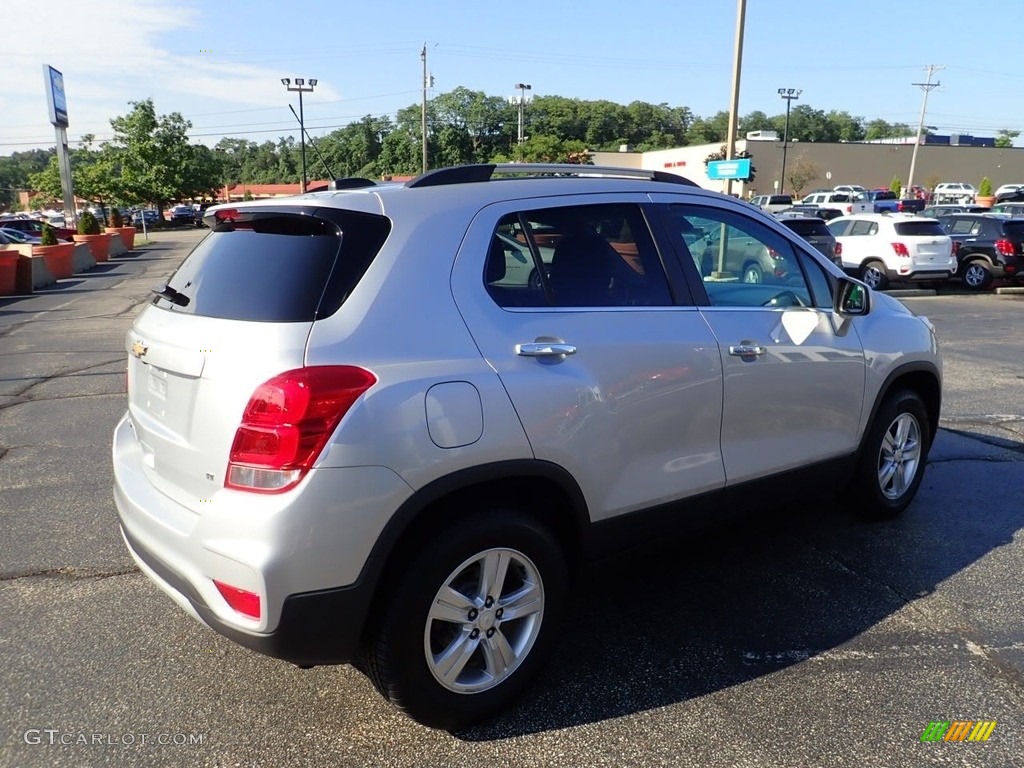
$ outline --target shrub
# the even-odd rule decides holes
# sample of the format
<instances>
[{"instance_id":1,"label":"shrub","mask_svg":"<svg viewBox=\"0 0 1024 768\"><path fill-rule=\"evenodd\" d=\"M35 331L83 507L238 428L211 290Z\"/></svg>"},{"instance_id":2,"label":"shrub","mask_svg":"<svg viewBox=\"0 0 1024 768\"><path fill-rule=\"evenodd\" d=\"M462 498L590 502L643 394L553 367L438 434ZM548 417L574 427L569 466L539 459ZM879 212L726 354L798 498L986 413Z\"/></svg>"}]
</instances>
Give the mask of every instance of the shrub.
<instances>
[{"instance_id":1,"label":"shrub","mask_svg":"<svg viewBox=\"0 0 1024 768\"><path fill-rule=\"evenodd\" d=\"M896 177L894 177L891 182L889 188L899 197L902 191L902 185L900 179Z\"/></svg>"},{"instance_id":2,"label":"shrub","mask_svg":"<svg viewBox=\"0 0 1024 768\"><path fill-rule=\"evenodd\" d=\"M983 177L980 183L978 195L982 197L988 197L992 196L992 181L987 177Z\"/></svg>"},{"instance_id":3,"label":"shrub","mask_svg":"<svg viewBox=\"0 0 1024 768\"><path fill-rule=\"evenodd\" d=\"M85 210L79 218L78 225L78 234L83 235L91 235L100 234L100 226L95 216L90 211Z\"/></svg>"},{"instance_id":4,"label":"shrub","mask_svg":"<svg viewBox=\"0 0 1024 768\"><path fill-rule=\"evenodd\" d=\"M57 236L56 236L54 228L47 223L42 224L41 245L47 246L58 245L59 243Z\"/></svg>"},{"instance_id":5,"label":"shrub","mask_svg":"<svg viewBox=\"0 0 1024 768\"><path fill-rule=\"evenodd\" d=\"M119 228L124 226L124 222L120 210L116 207L112 209L110 217L110 228Z\"/></svg>"}]
</instances>

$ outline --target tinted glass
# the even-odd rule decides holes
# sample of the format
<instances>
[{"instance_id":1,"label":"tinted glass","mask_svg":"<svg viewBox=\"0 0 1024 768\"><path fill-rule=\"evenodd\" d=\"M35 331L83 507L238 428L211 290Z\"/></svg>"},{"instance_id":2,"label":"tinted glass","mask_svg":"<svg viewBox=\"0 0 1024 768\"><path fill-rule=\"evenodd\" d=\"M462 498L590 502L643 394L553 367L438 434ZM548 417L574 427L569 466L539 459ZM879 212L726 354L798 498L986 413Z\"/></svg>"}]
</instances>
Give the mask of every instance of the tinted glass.
<instances>
[{"instance_id":1,"label":"tinted glass","mask_svg":"<svg viewBox=\"0 0 1024 768\"><path fill-rule=\"evenodd\" d=\"M1003 231L1008 237L1024 238L1024 220L1019 221L1007 221L1003 223Z\"/></svg>"},{"instance_id":2,"label":"tinted glass","mask_svg":"<svg viewBox=\"0 0 1024 768\"><path fill-rule=\"evenodd\" d=\"M909 220L895 223L894 227L897 234L903 236L944 236L945 234L940 224L935 221L920 220L920 221Z\"/></svg>"},{"instance_id":3,"label":"tinted glass","mask_svg":"<svg viewBox=\"0 0 1024 768\"><path fill-rule=\"evenodd\" d=\"M343 226L313 216L277 213L251 213L243 220L219 224L192 252L168 281L168 286L189 301L183 306L158 295L153 300L154 304L170 311L227 319L263 322L309 322L332 313L338 308L358 281L390 230L387 219L363 214L343 214Z\"/></svg>"},{"instance_id":4,"label":"tinted glass","mask_svg":"<svg viewBox=\"0 0 1024 768\"><path fill-rule=\"evenodd\" d=\"M484 279L489 293L499 306L623 307L672 305L673 299L661 261L641 210L636 205L609 205L577 206L534 210L507 215L499 223L486 262Z\"/></svg>"},{"instance_id":5,"label":"tinted glass","mask_svg":"<svg viewBox=\"0 0 1024 768\"><path fill-rule=\"evenodd\" d=\"M818 236L823 236L828 237L832 234L823 220L815 218L813 219L783 219L782 223L797 234L803 237Z\"/></svg>"}]
</instances>

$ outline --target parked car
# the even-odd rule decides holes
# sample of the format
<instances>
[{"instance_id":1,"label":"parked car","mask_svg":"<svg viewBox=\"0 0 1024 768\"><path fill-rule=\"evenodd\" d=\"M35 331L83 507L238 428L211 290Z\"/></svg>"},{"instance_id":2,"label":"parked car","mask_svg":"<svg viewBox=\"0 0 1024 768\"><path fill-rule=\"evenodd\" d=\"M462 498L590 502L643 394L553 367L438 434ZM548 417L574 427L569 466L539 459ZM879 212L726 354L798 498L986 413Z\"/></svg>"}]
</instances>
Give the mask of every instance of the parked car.
<instances>
[{"instance_id":1,"label":"parked car","mask_svg":"<svg viewBox=\"0 0 1024 768\"><path fill-rule=\"evenodd\" d=\"M167 216L168 221L172 224L186 224L193 227L195 223L195 214L191 205L176 205L169 210Z\"/></svg>"},{"instance_id":2,"label":"parked car","mask_svg":"<svg viewBox=\"0 0 1024 768\"><path fill-rule=\"evenodd\" d=\"M847 194L853 196L859 194L865 193L869 190L865 187L860 185L848 185L844 184L835 186L832 191L836 193Z\"/></svg>"},{"instance_id":3,"label":"parked car","mask_svg":"<svg viewBox=\"0 0 1024 768\"><path fill-rule=\"evenodd\" d=\"M132 224L138 227L143 226L143 221L147 227L154 225L161 220L159 214L155 209L145 209L141 210L136 210L132 215Z\"/></svg>"},{"instance_id":4,"label":"parked car","mask_svg":"<svg viewBox=\"0 0 1024 768\"><path fill-rule=\"evenodd\" d=\"M776 214L776 218L785 226L805 240L838 266L842 267L841 252L841 247L832 233L828 228L825 221L817 217L797 212L781 212Z\"/></svg>"},{"instance_id":5,"label":"parked car","mask_svg":"<svg viewBox=\"0 0 1024 768\"><path fill-rule=\"evenodd\" d=\"M17 229L1 226L0 231L7 239L7 242L11 242L25 244L41 244L41 237L31 236ZM0 222L2 224L6 222Z\"/></svg>"},{"instance_id":6,"label":"parked car","mask_svg":"<svg viewBox=\"0 0 1024 768\"><path fill-rule=\"evenodd\" d=\"M965 214L948 215L941 220L942 227L958 246L958 272L964 287L974 290L982 290L988 288L996 278L1024 281L1024 220L986 214Z\"/></svg>"},{"instance_id":7,"label":"parked car","mask_svg":"<svg viewBox=\"0 0 1024 768\"><path fill-rule=\"evenodd\" d=\"M775 212L780 211L792 206L794 202L792 196L788 195L759 195L750 199L750 203L764 210L771 212Z\"/></svg>"},{"instance_id":8,"label":"parked car","mask_svg":"<svg viewBox=\"0 0 1024 768\"><path fill-rule=\"evenodd\" d=\"M128 331L127 410L113 436L114 497L125 542L142 571L182 607L237 643L305 667L356 659L380 691L408 715L430 726L457 730L495 713L522 693L565 633L558 620L570 611L581 564L666 530L655 523L690 526L760 502L788 508L798 496L828 488L869 519L892 519L910 504L921 484L942 404L941 362L933 326L891 297L869 291L773 218L743 202L662 172L592 166L507 164L437 169L409 181L212 207L216 225L154 294ZM710 244L771 252L779 282L745 283L700 274L696 265ZM494 237L519 225L542 287L503 284L509 251ZM547 274L535 234L557 240ZM611 622L629 609L610 600L601 608Z\"/></svg>"},{"instance_id":9,"label":"parked car","mask_svg":"<svg viewBox=\"0 0 1024 768\"><path fill-rule=\"evenodd\" d=\"M974 186L963 182L945 182L937 185L933 193L932 200L933 204L946 204L951 203L970 204L975 202L978 191Z\"/></svg>"},{"instance_id":10,"label":"parked car","mask_svg":"<svg viewBox=\"0 0 1024 768\"><path fill-rule=\"evenodd\" d=\"M888 189L871 190L868 194L873 204L875 212L911 213L921 211L925 206L925 201L913 198L902 199L893 191Z\"/></svg>"},{"instance_id":11,"label":"parked car","mask_svg":"<svg viewBox=\"0 0 1024 768\"><path fill-rule=\"evenodd\" d=\"M870 213L874 211L874 206L865 190L864 192L845 192L813 193L805 197L800 201L801 205L815 205L821 208L829 208L838 211L840 215L848 215L858 213Z\"/></svg>"},{"instance_id":12,"label":"parked car","mask_svg":"<svg viewBox=\"0 0 1024 768\"><path fill-rule=\"evenodd\" d=\"M987 212L991 214L1001 214L1018 217L1024 217L1024 202L1005 202L993 205Z\"/></svg>"},{"instance_id":13,"label":"parked car","mask_svg":"<svg viewBox=\"0 0 1024 768\"><path fill-rule=\"evenodd\" d=\"M827 221L843 216L844 212L836 208L824 208L814 205L798 203L793 206L782 211L786 213L798 213L812 216Z\"/></svg>"},{"instance_id":14,"label":"parked car","mask_svg":"<svg viewBox=\"0 0 1024 768\"><path fill-rule=\"evenodd\" d=\"M1018 201L1024 200L1024 184L1004 184L997 188L994 193L997 199L997 202Z\"/></svg>"},{"instance_id":15,"label":"parked car","mask_svg":"<svg viewBox=\"0 0 1024 768\"><path fill-rule=\"evenodd\" d=\"M938 220L905 214L862 214L833 219L827 226L840 244L843 269L847 274L858 276L873 289L884 290L893 282L946 281L957 271L957 261L951 239L943 230Z\"/></svg>"},{"instance_id":16,"label":"parked car","mask_svg":"<svg viewBox=\"0 0 1024 768\"><path fill-rule=\"evenodd\" d=\"M958 213L988 213L991 209L982 206L971 204L943 204L941 205L931 205L926 207L919 212L919 216L930 218L939 218Z\"/></svg>"},{"instance_id":17,"label":"parked car","mask_svg":"<svg viewBox=\"0 0 1024 768\"><path fill-rule=\"evenodd\" d=\"M6 219L2 222L3 227L20 231L30 236L42 238L43 222L39 220L27 218L12 218ZM58 240L72 241L76 230L66 228L53 226L54 232Z\"/></svg>"}]
</instances>

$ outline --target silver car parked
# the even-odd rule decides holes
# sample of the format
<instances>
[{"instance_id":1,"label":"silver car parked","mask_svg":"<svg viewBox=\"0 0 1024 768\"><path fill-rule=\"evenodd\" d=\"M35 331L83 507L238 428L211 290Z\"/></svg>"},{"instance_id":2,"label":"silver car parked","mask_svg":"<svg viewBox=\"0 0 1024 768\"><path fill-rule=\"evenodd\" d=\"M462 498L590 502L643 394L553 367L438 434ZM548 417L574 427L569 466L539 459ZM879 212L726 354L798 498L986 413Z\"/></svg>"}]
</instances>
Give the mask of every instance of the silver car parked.
<instances>
[{"instance_id":1,"label":"silver car parked","mask_svg":"<svg viewBox=\"0 0 1024 768\"><path fill-rule=\"evenodd\" d=\"M933 327L888 296L871 292L774 219L745 203L660 172L581 166L468 166L432 171L405 183L350 182L335 191L211 208L205 217L212 230L154 295L128 332L128 408L113 437L114 494L124 540L140 568L185 610L239 644L302 666L355 662L396 706L426 725L454 730L496 713L527 686L553 648L580 563L642 540L666 525L690 524L767 502L780 506L819 488L840 492L865 518L891 518L906 509L918 490L940 413L941 365ZM732 273L732 253L762 253L767 261L757 283Z\"/></svg>"}]
</instances>

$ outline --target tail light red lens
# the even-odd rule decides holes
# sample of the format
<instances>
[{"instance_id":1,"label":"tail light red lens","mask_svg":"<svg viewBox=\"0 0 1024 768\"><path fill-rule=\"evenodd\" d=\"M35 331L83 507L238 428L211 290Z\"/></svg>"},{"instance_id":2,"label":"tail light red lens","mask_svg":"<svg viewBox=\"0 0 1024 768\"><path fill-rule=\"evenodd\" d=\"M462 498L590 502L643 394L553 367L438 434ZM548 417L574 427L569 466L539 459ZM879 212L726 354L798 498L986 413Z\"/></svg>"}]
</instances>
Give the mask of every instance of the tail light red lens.
<instances>
[{"instance_id":1,"label":"tail light red lens","mask_svg":"<svg viewBox=\"0 0 1024 768\"><path fill-rule=\"evenodd\" d=\"M895 242L891 244L894 252L897 256L909 258L910 255L906 245L903 243Z\"/></svg>"},{"instance_id":2,"label":"tail light red lens","mask_svg":"<svg viewBox=\"0 0 1024 768\"><path fill-rule=\"evenodd\" d=\"M834 249L834 253L835 257L840 258L842 255L842 243L836 241Z\"/></svg>"},{"instance_id":3,"label":"tail light red lens","mask_svg":"<svg viewBox=\"0 0 1024 768\"><path fill-rule=\"evenodd\" d=\"M214 580L215 585L222 596L231 608L237 612L254 619L259 619L261 615L260 595Z\"/></svg>"},{"instance_id":4,"label":"tail light red lens","mask_svg":"<svg viewBox=\"0 0 1024 768\"><path fill-rule=\"evenodd\" d=\"M1013 256L1016 252L1013 244L1011 241L1004 239L1000 239L995 241L994 245L997 252L1003 256Z\"/></svg>"},{"instance_id":5,"label":"tail light red lens","mask_svg":"<svg viewBox=\"0 0 1024 768\"><path fill-rule=\"evenodd\" d=\"M370 371L352 366L322 366L297 369L283 373L260 385L252 395L245 409L231 448L225 485L230 488L265 493L278 493L294 487L311 467L340 421L355 401L378 380Z\"/></svg>"}]
</instances>

